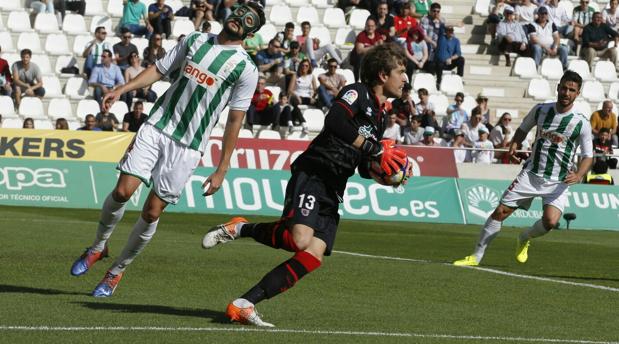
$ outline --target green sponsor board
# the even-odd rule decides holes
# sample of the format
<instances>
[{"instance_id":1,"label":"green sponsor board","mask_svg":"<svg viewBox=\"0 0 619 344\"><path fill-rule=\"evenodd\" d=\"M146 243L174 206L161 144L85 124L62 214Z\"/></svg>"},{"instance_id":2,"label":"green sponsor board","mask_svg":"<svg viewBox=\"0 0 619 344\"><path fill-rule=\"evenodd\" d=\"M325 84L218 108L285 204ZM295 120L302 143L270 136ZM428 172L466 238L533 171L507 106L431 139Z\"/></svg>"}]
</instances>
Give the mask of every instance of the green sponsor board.
<instances>
[{"instance_id":1,"label":"green sponsor board","mask_svg":"<svg viewBox=\"0 0 619 344\"><path fill-rule=\"evenodd\" d=\"M576 214L577 218L570 223L570 229L600 229L619 230L619 187L615 186L578 184L570 187L565 212ZM498 204L505 189L510 185L511 181L495 180L483 180L459 179L458 184L466 220L467 223L478 224L483 224ZM528 211L518 209L505 221L505 225L522 227L529 226L542 217L542 203L541 198L536 198ZM566 222L561 218L561 228L565 228Z\"/></svg>"},{"instance_id":2,"label":"green sponsor board","mask_svg":"<svg viewBox=\"0 0 619 344\"><path fill-rule=\"evenodd\" d=\"M118 174L113 163L12 159L0 159L0 204L13 205L82 208L100 208L103 201L115 185ZM349 181L344 200L340 207L342 218L399 221L462 223L464 215L460 206L455 180L451 178L427 177L414 178L405 188L399 189L378 185L372 181L353 176ZM230 170L222 187L214 196L204 198L201 185L213 168L198 168L187 184L178 204L168 207L167 211L279 216L283 208L285 190L290 174L286 171L236 169ZM142 184L128 203L128 209L139 210L149 191Z\"/></svg>"}]
</instances>

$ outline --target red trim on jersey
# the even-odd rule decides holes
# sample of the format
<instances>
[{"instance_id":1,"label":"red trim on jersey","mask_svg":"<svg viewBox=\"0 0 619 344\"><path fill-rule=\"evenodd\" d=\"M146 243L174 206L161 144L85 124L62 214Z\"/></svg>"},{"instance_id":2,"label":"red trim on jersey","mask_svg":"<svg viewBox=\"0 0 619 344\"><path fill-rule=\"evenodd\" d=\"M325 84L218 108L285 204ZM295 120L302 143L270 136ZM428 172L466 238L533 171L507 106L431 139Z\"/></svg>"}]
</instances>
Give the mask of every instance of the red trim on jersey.
<instances>
[{"instance_id":1,"label":"red trim on jersey","mask_svg":"<svg viewBox=\"0 0 619 344\"><path fill-rule=\"evenodd\" d=\"M289 264L285 264L285 266L290 273L294 279L294 282L297 282L299 280L298 276L295 272L290 266Z\"/></svg>"},{"instance_id":2,"label":"red trim on jersey","mask_svg":"<svg viewBox=\"0 0 619 344\"><path fill-rule=\"evenodd\" d=\"M335 102L336 102L343 106L344 109L347 110L348 114L350 118L354 117L354 115L352 111L345 103L340 100L336 100Z\"/></svg>"},{"instance_id":3,"label":"red trim on jersey","mask_svg":"<svg viewBox=\"0 0 619 344\"><path fill-rule=\"evenodd\" d=\"M301 263L306 269L308 273L318 268L321 264L320 260L315 257L311 254L305 251L300 251L302 252L298 252L293 256L293 260L294 259Z\"/></svg>"}]
</instances>

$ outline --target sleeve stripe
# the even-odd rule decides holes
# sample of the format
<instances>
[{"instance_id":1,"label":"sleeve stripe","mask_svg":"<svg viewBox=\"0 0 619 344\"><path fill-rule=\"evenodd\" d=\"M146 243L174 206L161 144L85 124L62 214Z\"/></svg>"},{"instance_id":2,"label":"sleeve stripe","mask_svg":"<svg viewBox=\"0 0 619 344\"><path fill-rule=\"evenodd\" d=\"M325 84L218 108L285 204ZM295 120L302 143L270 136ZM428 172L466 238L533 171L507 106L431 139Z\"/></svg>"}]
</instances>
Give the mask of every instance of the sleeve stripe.
<instances>
[{"instance_id":1,"label":"sleeve stripe","mask_svg":"<svg viewBox=\"0 0 619 344\"><path fill-rule=\"evenodd\" d=\"M354 117L354 115L351 109L345 104L340 100L336 100L337 103L341 105L346 111L347 109L348 114L350 118Z\"/></svg>"}]
</instances>

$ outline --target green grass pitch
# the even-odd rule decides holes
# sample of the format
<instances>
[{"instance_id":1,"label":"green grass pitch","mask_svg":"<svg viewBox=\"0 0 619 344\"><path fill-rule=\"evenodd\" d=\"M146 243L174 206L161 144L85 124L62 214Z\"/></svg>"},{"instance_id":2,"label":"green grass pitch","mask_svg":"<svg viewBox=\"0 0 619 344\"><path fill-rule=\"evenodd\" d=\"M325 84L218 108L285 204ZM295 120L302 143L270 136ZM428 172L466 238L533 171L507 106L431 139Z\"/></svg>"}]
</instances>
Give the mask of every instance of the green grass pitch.
<instances>
[{"instance_id":1,"label":"green grass pitch","mask_svg":"<svg viewBox=\"0 0 619 344\"><path fill-rule=\"evenodd\" d=\"M327 257L322 267L302 280L291 290L257 306L265 320L276 324L278 331L256 331L252 328L228 323L223 313L228 302L250 288L271 268L290 257L289 253L260 245L249 239L240 240L206 251L200 245L202 237L209 227L228 219L229 215L164 214L153 241L128 269L114 296L107 299L94 299L89 294L122 248L138 213L128 211L109 242L112 257L98 263L85 275L78 278L69 275L71 263L93 240L99 211L82 210L0 207L0 343L325 343L479 343L610 342L619 340L619 233L607 231L556 231L531 243L528 262L522 266L514 260L515 238L519 229L505 228L489 249L483 264L489 271L451 266L447 263L471 253L480 228L473 226L347 221L341 222L333 256ZM273 220L268 218L251 218L256 221Z\"/></svg>"}]
</instances>

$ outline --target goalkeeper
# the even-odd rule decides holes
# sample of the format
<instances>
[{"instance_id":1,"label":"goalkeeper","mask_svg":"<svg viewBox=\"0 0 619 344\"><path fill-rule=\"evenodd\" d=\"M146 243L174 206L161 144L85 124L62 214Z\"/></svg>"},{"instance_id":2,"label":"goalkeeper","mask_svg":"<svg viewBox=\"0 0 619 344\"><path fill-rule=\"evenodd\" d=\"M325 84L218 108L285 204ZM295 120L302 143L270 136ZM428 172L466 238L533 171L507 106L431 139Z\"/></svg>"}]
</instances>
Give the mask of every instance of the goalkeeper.
<instances>
[{"instance_id":1,"label":"goalkeeper","mask_svg":"<svg viewBox=\"0 0 619 344\"><path fill-rule=\"evenodd\" d=\"M401 150L393 147L393 141L380 141L386 121L383 105L388 97L400 98L406 79L406 57L401 47L391 44L383 44L373 48L366 54L361 70L361 82L344 87L336 98L326 118L323 130L311 143L306 151L297 158L291 168L292 175L287 186L283 213L279 221L270 223L249 223L243 218L237 217L224 224L213 227L203 238L203 247L208 248L242 237L251 237L265 245L293 252L293 256L267 273L256 285L228 305L226 315L231 321L260 326L274 326L260 319L255 310L255 304L273 297L294 286L297 281L320 266L324 257L331 254L339 220L338 208L341 203L347 181L359 166L362 177L369 178L367 167L369 159L376 159L387 173L395 172L404 165L406 154Z\"/></svg>"}]
</instances>

